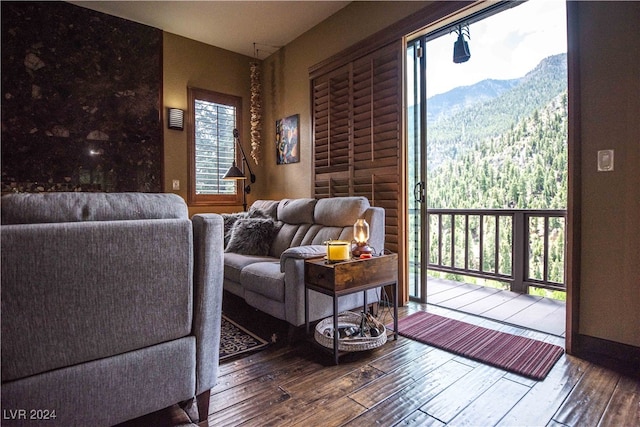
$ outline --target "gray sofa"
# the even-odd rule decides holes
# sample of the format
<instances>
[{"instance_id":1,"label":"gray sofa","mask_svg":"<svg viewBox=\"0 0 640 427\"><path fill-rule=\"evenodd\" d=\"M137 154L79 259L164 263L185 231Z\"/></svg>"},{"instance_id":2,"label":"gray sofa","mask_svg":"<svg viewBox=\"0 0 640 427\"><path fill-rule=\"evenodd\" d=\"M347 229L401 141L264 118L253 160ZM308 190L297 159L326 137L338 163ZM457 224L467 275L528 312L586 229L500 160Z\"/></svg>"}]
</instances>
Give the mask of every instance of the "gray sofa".
<instances>
[{"instance_id":1,"label":"gray sofa","mask_svg":"<svg viewBox=\"0 0 640 427\"><path fill-rule=\"evenodd\" d=\"M227 243L224 256L224 289L242 298L250 305L274 317L285 321L294 327L302 326L305 320L304 303L304 259L326 255L325 240L352 240L354 224L358 218L365 218L370 226L370 244L378 254L384 251L385 209L371 206L365 197L338 197L322 199L301 198L276 201L259 200L253 203L247 214L224 214ZM317 320L331 315L333 305L331 297L310 291L310 320ZM363 295L359 293L341 297L339 303L339 311L362 307ZM379 301L379 290L371 290L367 295L367 302Z\"/></svg>"},{"instance_id":2,"label":"gray sofa","mask_svg":"<svg viewBox=\"0 0 640 427\"><path fill-rule=\"evenodd\" d=\"M223 220L219 214L197 215L189 220L187 206L180 197L170 194L144 194L52 193L48 194L13 194L2 197L1 258L2 390L3 425L109 426L180 403L188 403L193 410L197 401L201 417L206 417L211 387L215 385L218 367L223 275ZM39 420L50 415L55 410L55 419ZM14 412L25 408L27 413Z\"/></svg>"}]
</instances>

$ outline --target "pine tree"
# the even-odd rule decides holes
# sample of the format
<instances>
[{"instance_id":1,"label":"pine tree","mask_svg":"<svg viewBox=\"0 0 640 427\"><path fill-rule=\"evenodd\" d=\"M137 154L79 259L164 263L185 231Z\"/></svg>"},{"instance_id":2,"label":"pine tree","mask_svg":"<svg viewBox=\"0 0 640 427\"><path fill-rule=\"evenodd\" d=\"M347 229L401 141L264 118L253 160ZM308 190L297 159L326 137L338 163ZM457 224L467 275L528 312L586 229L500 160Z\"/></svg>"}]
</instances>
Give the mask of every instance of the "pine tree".
<instances>
[{"instance_id":1,"label":"pine tree","mask_svg":"<svg viewBox=\"0 0 640 427\"><path fill-rule=\"evenodd\" d=\"M493 101L448 116L441 114L437 121L429 124L427 158L437 156L437 161L430 161L428 168L427 207L432 208L466 209L471 208L495 209L499 208L532 209L566 209L567 171L567 102L566 79L566 54L549 58L553 66L547 73L530 73L528 84L516 86ZM552 220L550 224L550 234L556 237L550 243L549 280L563 282L564 248L564 222ZM510 268L511 257L510 248L511 230L500 221L500 269L503 273ZM542 279L543 234L536 234L531 247L531 275ZM470 217L470 268L479 268L477 247L479 227ZM483 268L494 269L493 250L493 239L489 238L485 243L485 252L490 252L484 259ZM456 259L464 259L464 233L456 233ZM431 231L430 258L437 252L437 227L432 224ZM443 247L443 253L451 250L450 234ZM494 224L485 228L485 233L496 228Z\"/></svg>"}]
</instances>

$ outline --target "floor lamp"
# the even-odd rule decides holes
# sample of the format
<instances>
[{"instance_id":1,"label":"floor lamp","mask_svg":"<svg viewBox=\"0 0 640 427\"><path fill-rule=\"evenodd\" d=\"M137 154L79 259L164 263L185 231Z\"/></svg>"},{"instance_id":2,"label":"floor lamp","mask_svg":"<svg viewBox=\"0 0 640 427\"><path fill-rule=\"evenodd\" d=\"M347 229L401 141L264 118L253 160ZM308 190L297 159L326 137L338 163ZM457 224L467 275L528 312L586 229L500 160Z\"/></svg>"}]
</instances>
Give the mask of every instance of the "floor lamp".
<instances>
[{"instance_id":1,"label":"floor lamp","mask_svg":"<svg viewBox=\"0 0 640 427\"><path fill-rule=\"evenodd\" d=\"M242 169L240 169L236 166L235 155L231 166L222 178L224 180L246 180L247 178L244 172L244 163L246 165L250 175L250 183L243 187L243 210L246 211L247 209L246 194L249 194L251 189L249 185L255 183L256 178L251 169L239 140L239 133L237 129L233 129L234 143L234 154L236 145L240 148L242 159L241 165Z\"/></svg>"}]
</instances>

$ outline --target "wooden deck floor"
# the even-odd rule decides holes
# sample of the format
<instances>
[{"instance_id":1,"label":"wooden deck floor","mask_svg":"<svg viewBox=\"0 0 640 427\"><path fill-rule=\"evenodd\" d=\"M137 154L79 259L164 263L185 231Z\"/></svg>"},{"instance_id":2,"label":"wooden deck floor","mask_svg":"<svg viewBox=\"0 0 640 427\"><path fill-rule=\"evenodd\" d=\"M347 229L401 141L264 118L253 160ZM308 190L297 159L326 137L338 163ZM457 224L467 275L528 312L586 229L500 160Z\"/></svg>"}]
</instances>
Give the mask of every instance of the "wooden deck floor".
<instances>
[{"instance_id":1,"label":"wooden deck floor","mask_svg":"<svg viewBox=\"0 0 640 427\"><path fill-rule=\"evenodd\" d=\"M538 296L528 295L449 280L429 277L427 285L427 303L441 307L447 308L518 326L529 329L543 332L565 338L566 311L565 302Z\"/></svg>"},{"instance_id":2,"label":"wooden deck floor","mask_svg":"<svg viewBox=\"0 0 640 427\"><path fill-rule=\"evenodd\" d=\"M383 426L404 425L427 426L460 425L495 426L640 426L640 380L568 355L563 355L544 381L535 381L467 359L402 337L398 341L391 341L378 349L350 354L342 358L337 366L331 363L332 358L304 340L291 344L277 343L263 351L221 364L218 384L212 391L209 420L199 426L324 426ZM421 309L472 323L563 345L563 337L520 328L488 319L429 305L411 303L400 309L400 318ZM281 334L282 330L269 330L269 321L252 312L243 316L248 325L262 328L262 334Z\"/></svg>"}]
</instances>

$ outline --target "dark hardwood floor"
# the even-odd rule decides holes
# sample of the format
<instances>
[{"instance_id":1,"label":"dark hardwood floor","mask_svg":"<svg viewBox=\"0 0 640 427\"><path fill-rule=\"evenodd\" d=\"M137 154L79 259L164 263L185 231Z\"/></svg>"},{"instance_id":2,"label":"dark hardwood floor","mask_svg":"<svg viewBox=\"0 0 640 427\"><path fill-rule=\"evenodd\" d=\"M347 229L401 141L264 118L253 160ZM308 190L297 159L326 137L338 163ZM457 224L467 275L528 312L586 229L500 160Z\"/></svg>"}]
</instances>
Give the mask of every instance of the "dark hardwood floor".
<instances>
[{"instance_id":1,"label":"dark hardwood floor","mask_svg":"<svg viewBox=\"0 0 640 427\"><path fill-rule=\"evenodd\" d=\"M218 384L212 391L208 422L201 422L199 426L371 426L415 425L420 426L465 425L484 426L640 426L640 380L568 355L563 355L544 381L534 381L401 337L398 341L390 341L379 349L345 355L337 366L332 364L332 357L304 340L289 345L280 339L267 349L221 364ZM400 318L418 310L424 310L511 333L524 335L564 346L564 338L513 326L439 307L411 303L406 307L400 307ZM233 310L227 305L224 311L266 338L281 337L286 333L286 326L254 311Z\"/></svg>"}]
</instances>

